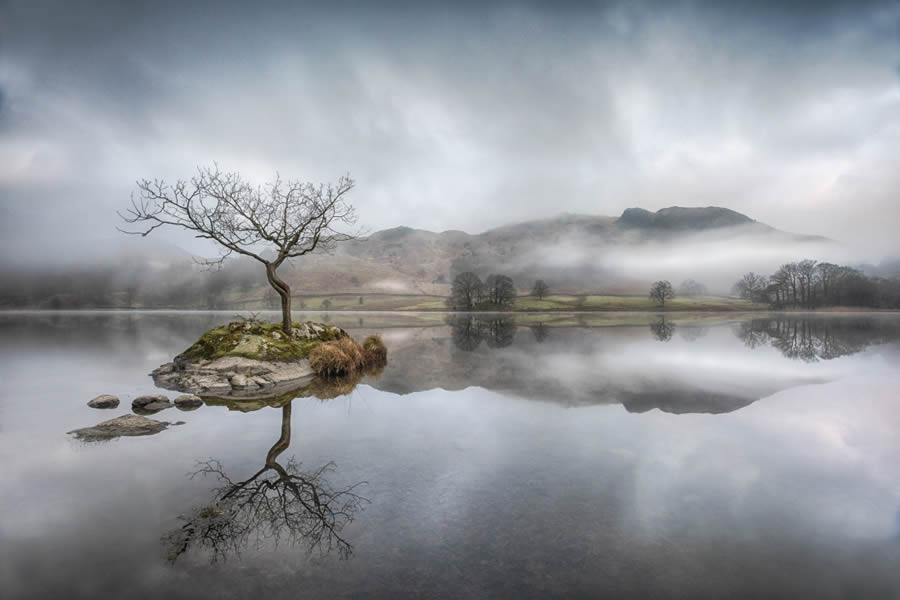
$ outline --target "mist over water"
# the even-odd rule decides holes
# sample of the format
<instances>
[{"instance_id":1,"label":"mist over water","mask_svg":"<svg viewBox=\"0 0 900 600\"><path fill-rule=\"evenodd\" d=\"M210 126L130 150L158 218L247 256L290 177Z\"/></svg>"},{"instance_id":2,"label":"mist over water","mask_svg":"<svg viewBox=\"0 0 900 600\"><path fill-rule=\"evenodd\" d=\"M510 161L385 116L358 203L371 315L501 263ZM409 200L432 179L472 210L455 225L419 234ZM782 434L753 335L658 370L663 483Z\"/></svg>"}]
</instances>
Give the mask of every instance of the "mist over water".
<instances>
[{"instance_id":1,"label":"mist over water","mask_svg":"<svg viewBox=\"0 0 900 600\"><path fill-rule=\"evenodd\" d=\"M220 597L264 592L273 597L295 597L298 589L313 596L436 597L520 597L524 594L644 597L676 590L685 596L780 597L786 589L803 596L836 597L849 588L860 597L890 597L900 591L897 465L900 455L895 390L900 380L900 321L893 315L762 314L747 318L658 315L456 315L336 314L334 322L358 338L380 330L389 348L389 366L348 393L328 400L297 398L283 408L262 406L246 413L211 403L191 413L168 409L153 418L184 423L152 436L80 443L64 433L127 412L131 397L157 391L147 374L224 317L223 313L71 313L21 313L0 317L3 391L0 395L0 458L5 466L0 486L0 536L4 550L0 586L9 599L67 596ZM249 537L227 538L224 554L193 544L170 565L172 533L183 535L187 521L201 528L223 493L218 476L186 477L212 458L232 482L244 481L265 465L277 447L276 463L307 475L331 463L315 484L337 491L351 488L365 500L341 533L353 549L346 559L284 529L276 545L270 524L247 522ZM84 402L100 393L118 393L123 405L112 412L89 409Z\"/></svg>"}]
</instances>

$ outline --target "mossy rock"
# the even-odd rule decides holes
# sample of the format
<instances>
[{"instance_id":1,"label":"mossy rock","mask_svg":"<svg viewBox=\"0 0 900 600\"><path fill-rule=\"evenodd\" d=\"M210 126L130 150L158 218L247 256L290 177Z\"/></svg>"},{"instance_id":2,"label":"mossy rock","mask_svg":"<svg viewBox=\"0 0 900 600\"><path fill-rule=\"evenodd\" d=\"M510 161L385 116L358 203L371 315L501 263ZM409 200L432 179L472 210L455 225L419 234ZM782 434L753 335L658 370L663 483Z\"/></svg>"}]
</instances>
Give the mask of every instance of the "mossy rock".
<instances>
[{"instance_id":1,"label":"mossy rock","mask_svg":"<svg viewBox=\"0 0 900 600\"><path fill-rule=\"evenodd\" d=\"M176 358L176 363L200 360L211 360L231 356L241 357L269 361L294 361L306 358L311 350L323 342L333 341L349 336L344 330L330 325L312 322L294 323L290 337L284 333L279 323L269 323L252 320L229 323L215 328L203 334L195 343Z\"/></svg>"}]
</instances>

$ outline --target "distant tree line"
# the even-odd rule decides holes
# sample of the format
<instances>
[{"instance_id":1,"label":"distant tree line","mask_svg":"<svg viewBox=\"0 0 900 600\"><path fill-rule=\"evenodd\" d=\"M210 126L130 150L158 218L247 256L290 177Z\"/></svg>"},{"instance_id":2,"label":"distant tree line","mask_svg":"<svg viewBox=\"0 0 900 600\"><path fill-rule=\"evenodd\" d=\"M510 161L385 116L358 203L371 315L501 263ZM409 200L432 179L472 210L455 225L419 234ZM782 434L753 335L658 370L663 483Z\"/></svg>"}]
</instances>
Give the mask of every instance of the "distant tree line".
<instances>
[{"instance_id":1,"label":"distant tree line","mask_svg":"<svg viewBox=\"0 0 900 600\"><path fill-rule=\"evenodd\" d=\"M466 271L457 275L453 281L450 296L447 300L447 305L451 310L464 311L505 309L511 307L516 297L516 290L512 278L501 274L492 274L483 281L474 273L470 271Z\"/></svg>"},{"instance_id":2,"label":"distant tree line","mask_svg":"<svg viewBox=\"0 0 900 600\"><path fill-rule=\"evenodd\" d=\"M12 308L77 309L108 308L178 308L223 309L240 308L266 284L265 276L246 261L237 260L218 271L203 271L189 259L176 261L163 265L156 265L126 259L116 265L86 265L63 268L45 267L0 270L0 306Z\"/></svg>"},{"instance_id":3,"label":"distant tree line","mask_svg":"<svg viewBox=\"0 0 900 600\"><path fill-rule=\"evenodd\" d=\"M792 308L811 309L824 306L839 306L877 308L900 308L900 279L894 278L870 277L852 267L808 259L784 264L773 274L766 276L750 272L745 274L734 284L733 292L740 297L754 302L765 303L774 308Z\"/></svg>"}]
</instances>

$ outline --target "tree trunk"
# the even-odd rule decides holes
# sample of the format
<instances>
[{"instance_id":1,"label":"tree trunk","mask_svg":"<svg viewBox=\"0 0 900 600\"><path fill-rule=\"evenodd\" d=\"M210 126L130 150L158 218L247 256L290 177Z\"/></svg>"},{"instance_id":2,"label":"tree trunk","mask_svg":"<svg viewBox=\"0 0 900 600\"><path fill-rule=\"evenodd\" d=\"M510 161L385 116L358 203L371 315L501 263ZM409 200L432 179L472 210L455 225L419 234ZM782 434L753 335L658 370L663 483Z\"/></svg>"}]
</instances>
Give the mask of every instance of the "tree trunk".
<instances>
[{"instance_id":1,"label":"tree trunk","mask_svg":"<svg viewBox=\"0 0 900 600\"><path fill-rule=\"evenodd\" d=\"M279 439L272 447L269 451L266 458L266 466L270 468L274 466L279 455L285 451L289 446L291 442L291 414L292 410L290 402L283 407L281 430L281 435Z\"/></svg>"},{"instance_id":2,"label":"tree trunk","mask_svg":"<svg viewBox=\"0 0 900 600\"><path fill-rule=\"evenodd\" d=\"M267 278L270 284L279 295L281 299L282 315L282 328L286 335L290 335L292 331L291 304L291 294L290 287L276 275L276 267L267 264L266 269Z\"/></svg>"}]
</instances>

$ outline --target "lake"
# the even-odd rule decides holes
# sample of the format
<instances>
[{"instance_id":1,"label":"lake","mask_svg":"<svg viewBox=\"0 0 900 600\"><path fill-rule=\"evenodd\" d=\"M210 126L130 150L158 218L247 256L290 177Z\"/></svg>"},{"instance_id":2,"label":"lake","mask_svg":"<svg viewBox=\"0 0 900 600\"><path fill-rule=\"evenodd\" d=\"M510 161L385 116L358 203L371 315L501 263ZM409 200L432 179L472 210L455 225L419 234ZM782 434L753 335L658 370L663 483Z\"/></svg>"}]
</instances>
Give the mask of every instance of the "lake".
<instances>
[{"instance_id":1,"label":"lake","mask_svg":"<svg viewBox=\"0 0 900 600\"><path fill-rule=\"evenodd\" d=\"M78 441L66 432L130 412L132 397L159 392L147 374L234 313L0 313L0 463L0 598L23 598L469 597L900 598L900 316L893 314L638 315L634 314L475 315L334 313L326 317L356 337L381 332L390 350L386 370L343 387L272 404L210 403L188 413L171 407L152 418L179 423L157 434L98 442ZM108 392L122 398L118 410L87 408L87 400Z\"/></svg>"}]
</instances>

